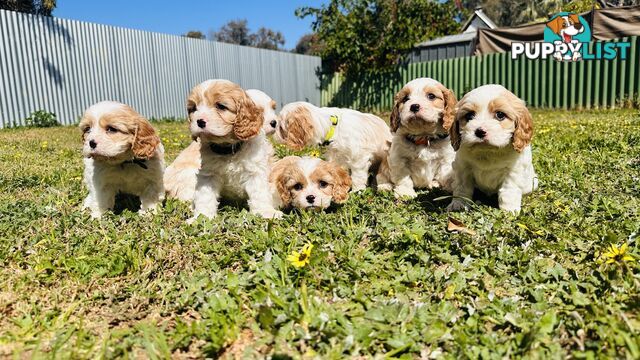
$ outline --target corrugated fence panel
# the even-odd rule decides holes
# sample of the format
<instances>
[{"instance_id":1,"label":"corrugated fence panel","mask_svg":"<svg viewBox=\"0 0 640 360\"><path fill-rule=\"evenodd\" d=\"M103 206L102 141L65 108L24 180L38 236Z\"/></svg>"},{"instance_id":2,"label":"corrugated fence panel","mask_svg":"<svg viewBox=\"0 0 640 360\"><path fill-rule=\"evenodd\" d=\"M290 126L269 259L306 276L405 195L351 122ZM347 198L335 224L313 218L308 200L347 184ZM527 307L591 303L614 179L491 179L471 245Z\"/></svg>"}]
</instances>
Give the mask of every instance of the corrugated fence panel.
<instances>
[{"instance_id":1,"label":"corrugated fence panel","mask_svg":"<svg viewBox=\"0 0 640 360\"><path fill-rule=\"evenodd\" d=\"M470 90L481 85L493 83L501 84L526 101L531 107L552 108L592 108L637 105L640 100L640 70L637 65L640 58L640 38L635 36L616 40L616 42L631 42L626 60L585 60L573 63L558 62L551 58L544 60L530 60L522 57L512 61L509 53L503 53L408 64L389 71L361 77L345 79L341 74L324 75L322 82L322 104L326 106L352 107L363 110L378 111L390 110L393 105L393 96L406 82L419 77L431 77L452 88L459 98ZM591 53L595 52L593 44L590 44Z\"/></svg>"},{"instance_id":2,"label":"corrugated fence panel","mask_svg":"<svg viewBox=\"0 0 640 360\"><path fill-rule=\"evenodd\" d=\"M240 46L70 20L36 16L0 10L0 127L23 125L26 117L36 110L44 110L55 113L62 124L74 124L89 105L102 100L114 100L127 103L147 117L185 117L185 99L193 86L207 79L230 79L246 89L257 88L268 94L281 106L289 102L304 100L320 106L321 100L319 73L321 58Z\"/></svg>"}]
</instances>

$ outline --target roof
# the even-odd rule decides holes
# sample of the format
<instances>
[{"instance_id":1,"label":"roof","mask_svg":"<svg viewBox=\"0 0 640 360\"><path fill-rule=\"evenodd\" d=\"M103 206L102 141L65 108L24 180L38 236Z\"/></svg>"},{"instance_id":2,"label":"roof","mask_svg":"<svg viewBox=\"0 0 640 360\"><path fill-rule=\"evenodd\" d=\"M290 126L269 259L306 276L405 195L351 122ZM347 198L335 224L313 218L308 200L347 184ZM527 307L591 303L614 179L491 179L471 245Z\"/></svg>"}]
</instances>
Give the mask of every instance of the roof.
<instances>
[{"instance_id":1,"label":"roof","mask_svg":"<svg viewBox=\"0 0 640 360\"><path fill-rule=\"evenodd\" d=\"M477 31L476 29L468 30L470 26L474 21L477 18L486 25L487 28L493 29L497 28L496 24L483 12L481 8L477 8L472 15L462 27L462 33L458 34L450 35L423 42L415 45L415 47L426 47L472 41L476 37Z\"/></svg>"},{"instance_id":2,"label":"roof","mask_svg":"<svg viewBox=\"0 0 640 360\"><path fill-rule=\"evenodd\" d=\"M497 25L483 12L482 8L477 8L474 12L474 13L466 22L463 26L462 28L462 32L465 32L472 23L475 18L478 17L486 24L488 28L493 29L497 28Z\"/></svg>"},{"instance_id":3,"label":"roof","mask_svg":"<svg viewBox=\"0 0 640 360\"><path fill-rule=\"evenodd\" d=\"M439 45L450 44L454 43L467 42L473 40L476 36L476 32L469 32L465 33L446 36L427 41L417 44L416 47L427 47Z\"/></svg>"}]
</instances>

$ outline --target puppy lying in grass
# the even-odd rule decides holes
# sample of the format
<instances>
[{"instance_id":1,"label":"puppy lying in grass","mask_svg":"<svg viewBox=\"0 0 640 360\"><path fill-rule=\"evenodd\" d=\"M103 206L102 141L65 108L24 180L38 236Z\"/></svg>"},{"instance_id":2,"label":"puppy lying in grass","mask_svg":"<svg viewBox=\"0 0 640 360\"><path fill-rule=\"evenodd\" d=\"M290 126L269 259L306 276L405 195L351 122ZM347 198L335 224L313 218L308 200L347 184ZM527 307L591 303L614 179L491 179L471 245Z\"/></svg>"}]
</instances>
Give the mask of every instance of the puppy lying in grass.
<instances>
[{"instance_id":1,"label":"puppy lying in grass","mask_svg":"<svg viewBox=\"0 0 640 360\"><path fill-rule=\"evenodd\" d=\"M269 179L270 185L274 198L274 202L281 208L315 209L322 210L326 209L333 203L341 204L347 200L352 181L347 171L337 164L312 157L288 156L276 162L273 167Z\"/></svg>"},{"instance_id":2,"label":"puppy lying in grass","mask_svg":"<svg viewBox=\"0 0 640 360\"><path fill-rule=\"evenodd\" d=\"M110 101L106 101L95 104L86 110L78 126L82 132L84 163L84 181L90 193L84 201L84 208L90 209L92 217L97 218L107 211L114 208L116 194L123 193L139 196L141 203L140 212L154 210L164 197L163 177L164 165L164 150L156 131L147 120L127 105Z\"/></svg>"}]
</instances>

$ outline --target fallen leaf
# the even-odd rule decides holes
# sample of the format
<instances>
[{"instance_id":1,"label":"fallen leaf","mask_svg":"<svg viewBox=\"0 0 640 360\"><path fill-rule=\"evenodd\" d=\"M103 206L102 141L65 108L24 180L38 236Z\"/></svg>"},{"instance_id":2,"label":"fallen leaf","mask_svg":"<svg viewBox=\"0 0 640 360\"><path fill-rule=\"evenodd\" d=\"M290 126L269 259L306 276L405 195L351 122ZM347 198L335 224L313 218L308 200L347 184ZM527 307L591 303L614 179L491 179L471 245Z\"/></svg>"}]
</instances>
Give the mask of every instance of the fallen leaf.
<instances>
[{"instance_id":1,"label":"fallen leaf","mask_svg":"<svg viewBox=\"0 0 640 360\"><path fill-rule=\"evenodd\" d=\"M461 222L461 221L451 217L449 217L448 222L447 231L453 232L456 231L462 233L464 233L470 235L475 235L476 233L474 230L467 228L465 224Z\"/></svg>"}]
</instances>

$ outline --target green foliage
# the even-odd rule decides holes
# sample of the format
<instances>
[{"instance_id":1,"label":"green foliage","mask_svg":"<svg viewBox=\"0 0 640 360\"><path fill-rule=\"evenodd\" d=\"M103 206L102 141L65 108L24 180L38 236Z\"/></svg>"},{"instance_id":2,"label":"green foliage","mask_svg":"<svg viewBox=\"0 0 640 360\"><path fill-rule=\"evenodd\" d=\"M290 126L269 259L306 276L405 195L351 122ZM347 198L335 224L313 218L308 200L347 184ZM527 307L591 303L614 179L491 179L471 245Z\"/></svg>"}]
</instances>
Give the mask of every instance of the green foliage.
<instances>
[{"instance_id":1,"label":"green foliage","mask_svg":"<svg viewBox=\"0 0 640 360\"><path fill-rule=\"evenodd\" d=\"M556 13L563 11L568 11L580 13L591 10L594 3L597 10L601 7L598 1L590 0L522 0L518 1L506 0L462 0L461 3L465 9L463 18L466 18L472 14L475 8L481 6L486 14L499 26L509 27L521 25L534 22L544 21Z\"/></svg>"},{"instance_id":2,"label":"green foliage","mask_svg":"<svg viewBox=\"0 0 640 360\"><path fill-rule=\"evenodd\" d=\"M183 35L182 36L190 38L199 39L204 39L206 38L204 34L200 31L195 31L191 30L193 31L189 31Z\"/></svg>"},{"instance_id":3,"label":"green foliage","mask_svg":"<svg viewBox=\"0 0 640 360\"><path fill-rule=\"evenodd\" d=\"M317 36L314 34L304 34L298 41L293 51L294 52L300 54L310 55L314 55L318 54L317 43Z\"/></svg>"},{"instance_id":4,"label":"green foliage","mask_svg":"<svg viewBox=\"0 0 640 360\"><path fill-rule=\"evenodd\" d=\"M231 20L221 27L218 31L211 33L210 38L213 40L227 43L273 50L281 49L284 45L285 39L282 33L268 28L263 27L259 28L257 32L253 33L249 30L247 19Z\"/></svg>"},{"instance_id":5,"label":"green foliage","mask_svg":"<svg viewBox=\"0 0 640 360\"><path fill-rule=\"evenodd\" d=\"M319 43L318 50L323 59L325 71L337 71L344 70L347 74L370 70L388 68L399 63L403 57L419 42L443 35L454 34L459 30L460 24L455 19L457 11L453 3L428 0L406 0L402 1L380 0L333 0L319 8L303 7L296 10L296 15L302 19L309 16L313 18L312 28L316 34Z\"/></svg>"},{"instance_id":6,"label":"green foliage","mask_svg":"<svg viewBox=\"0 0 640 360\"><path fill-rule=\"evenodd\" d=\"M0 357L7 358L298 358L520 358L543 359L580 358L640 358L640 265L636 262L601 263L600 258L610 245L628 244L628 253L640 261L640 126L637 111L553 111L533 111L535 130L533 157L541 188L523 199L523 213L515 216L481 204L472 211L452 215L476 232L476 236L446 232L448 217L442 191L421 191L414 201L399 201L389 194L377 194L369 190L351 195L346 203L327 212L292 212L276 222L259 219L241 207L224 203L216 219L187 226L190 206L170 199L156 214L141 216L126 209L120 216L109 213L98 222L81 209L86 191L82 182L82 156L76 127L0 130ZM168 164L191 142L185 123L162 122L153 124L159 129ZM309 265L297 271L285 258L308 242L314 243ZM290 153L278 146L279 157Z\"/></svg>"},{"instance_id":7,"label":"green foliage","mask_svg":"<svg viewBox=\"0 0 640 360\"><path fill-rule=\"evenodd\" d=\"M595 9L600 9L601 7L599 3L592 0L573 0L563 5L562 10L563 11L577 13L582 13L590 11L595 7Z\"/></svg>"},{"instance_id":8,"label":"green foliage","mask_svg":"<svg viewBox=\"0 0 640 360\"><path fill-rule=\"evenodd\" d=\"M56 8L57 2L56 0L0 0L0 9L15 11L37 15L51 16L54 9Z\"/></svg>"},{"instance_id":9,"label":"green foliage","mask_svg":"<svg viewBox=\"0 0 640 360\"><path fill-rule=\"evenodd\" d=\"M25 126L30 127L44 128L58 126L60 125L56 119L56 114L43 110L38 110L33 112L29 117L25 119Z\"/></svg>"}]
</instances>

